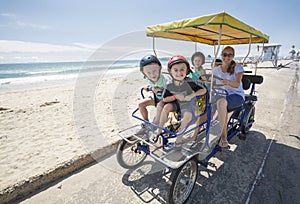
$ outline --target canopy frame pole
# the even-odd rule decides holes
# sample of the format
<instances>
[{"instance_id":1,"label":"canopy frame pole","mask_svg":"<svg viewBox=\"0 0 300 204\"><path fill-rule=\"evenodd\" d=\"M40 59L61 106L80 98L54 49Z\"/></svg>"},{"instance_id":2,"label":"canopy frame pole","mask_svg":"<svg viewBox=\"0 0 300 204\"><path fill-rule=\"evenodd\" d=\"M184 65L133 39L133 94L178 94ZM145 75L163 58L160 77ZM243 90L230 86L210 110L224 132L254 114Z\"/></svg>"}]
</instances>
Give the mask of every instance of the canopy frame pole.
<instances>
[{"instance_id":1,"label":"canopy frame pole","mask_svg":"<svg viewBox=\"0 0 300 204\"><path fill-rule=\"evenodd\" d=\"M209 103L211 106L212 100L212 96L213 86L214 70L213 72L215 61L216 63L216 59L219 52L221 42L222 30L222 24L220 24L220 30L218 38L218 45L216 50L214 50L214 59L212 64L211 65L211 71L212 69L211 76L211 83L209 97L210 95L209 99ZM215 49L215 46L214 47Z\"/></svg>"},{"instance_id":2,"label":"canopy frame pole","mask_svg":"<svg viewBox=\"0 0 300 204\"><path fill-rule=\"evenodd\" d=\"M263 41L263 44L261 53L255 64L255 76L257 73L257 65L261 59L264 51L264 45L265 41Z\"/></svg>"},{"instance_id":3,"label":"canopy frame pole","mask_svg":"<svg viewBox=\"0 0 300 204\"><path fill-rule=\"evenodd\" d=\"M216 45L214 43L213 48L213 52L215 56L216 50Z\"/></svg>"},{"instance_id":4,"label":"canopy frame pole","mask_svg":"<svg viewBox=\"0 0 300 204\"><path fill-rule=\"evenodd\" d=\"M152 45L153 51L155 56L157 57L157 54L155 50L155 37L153 33L152 37L153 41L152 39Z\"/></svg>"},{"instance_id":5,"label":"canopy frame pole","mask_svg":"<svg viewBox=\"0 0 300 204\"><path fill-rule=\"evenodd\" d=\"M248 51L246 55L243 60L242 65L245 66L245 62L247 57L249 56L251 48L252 42L252 34L250 34L249 44Z\"/></svg>"},{"instance_id":6,"label":"canopy frame pole","mask_svg":"<svg viewBox=\"0 0 300 204\"><path fill-rule=\"evenodd\" d=\"M197 42L195 42L195 52L197 52Z\"/></svg>"}]
</instances>

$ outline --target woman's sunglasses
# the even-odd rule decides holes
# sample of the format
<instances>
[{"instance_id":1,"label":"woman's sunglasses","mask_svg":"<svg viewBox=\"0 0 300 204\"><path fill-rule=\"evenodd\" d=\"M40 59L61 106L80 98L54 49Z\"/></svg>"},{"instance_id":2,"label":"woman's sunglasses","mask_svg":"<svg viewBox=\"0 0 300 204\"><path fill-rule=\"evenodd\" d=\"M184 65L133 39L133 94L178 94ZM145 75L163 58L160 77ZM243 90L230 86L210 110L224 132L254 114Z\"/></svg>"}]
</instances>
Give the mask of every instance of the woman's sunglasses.
<instances>
[{"instance_id":1,"label":"woman's sunglasses","mask_svg":"<svg viewBox=\"0 0 300 204\"><path fill-rule=\"evenodd\" d=\"M233 57L233 54L231 53L223 53L222 56L225 57Z\"/></svg>"}]
</instances>

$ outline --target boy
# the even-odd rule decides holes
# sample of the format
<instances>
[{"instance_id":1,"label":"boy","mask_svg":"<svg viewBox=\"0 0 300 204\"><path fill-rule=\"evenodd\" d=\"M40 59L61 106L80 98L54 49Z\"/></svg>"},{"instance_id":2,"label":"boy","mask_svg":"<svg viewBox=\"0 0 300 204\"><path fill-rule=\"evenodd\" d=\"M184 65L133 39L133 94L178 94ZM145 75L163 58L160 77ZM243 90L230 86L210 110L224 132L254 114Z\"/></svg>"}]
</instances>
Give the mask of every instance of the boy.
<instances>
[{"instance_id":1,"label":"boy","mask_svg":"<svg viewBox=\"0 0 300 204\"><path fill-rule=\"evenodd\" d=\"M167 80L161 73L161 63L157 57L153 55L147 55L140 60L140 70L148 81L150 85L145 87L144 88L145 91L149 91L149 87L154 94L154 98L145 98L140 100L138 106L143 119L149 121L149 116L147 108L149 106L156 106L157 108L157 112L153 122L154 124L158 124L160 117L161 112L164 105L164 103L162 100L162 93L166 85L167 81ZM147 129L147 124L143 123L142 126L142 130L138 131L137 135L145 134Z\"/></svg>"},{"instance_id":2,"label":"boy","mask_svg":"<svg viewBox=\"0 0 300 204\"><path fill-rule=\"evenodd\" d=\"M191 72L189 64L185 57L181 56L173 56L168 62L167 67L168 65L168 70L172 78L171 82L167 84L163 94L163 102L166 103L163 108L161 115L160 122L159 126L162 127L167 121L169 112L181 112L182 118L183 118L178 131L179 132L183 131L187 125L192 119L192 111L190 105L191 99L197 96L202 95L206 93L206 89L201 86L191 79L186 76ZM175 147L181 147L183 140L182 135L176 138ZM162 130L158 129L156 132L157 136L161 134Z\"/></svg>"}]
</instances>

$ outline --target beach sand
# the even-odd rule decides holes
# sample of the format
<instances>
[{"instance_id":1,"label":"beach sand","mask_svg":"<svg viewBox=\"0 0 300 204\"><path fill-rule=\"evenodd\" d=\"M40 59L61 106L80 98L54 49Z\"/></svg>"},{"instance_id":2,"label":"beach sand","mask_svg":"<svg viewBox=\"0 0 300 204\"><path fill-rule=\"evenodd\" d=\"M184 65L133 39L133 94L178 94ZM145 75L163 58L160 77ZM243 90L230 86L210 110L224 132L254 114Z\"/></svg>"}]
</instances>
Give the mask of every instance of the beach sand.
<instances>
[{"instance_id":1,"label":"beach sand","mask_svg":"<svg viewBox=\"0 0 300 204\"><path fill-rule=\"evenodd\" d=\"M14 189L14 185L31 182L32 178L38 175L43 175L64 164L96 150L102 146L115 143L121 138L117 135L121 129L138 123L132 120L130 116L131 112L136 108L136 102L140 97L139 92L140 88L143 84L147 83L139 72L136 71L131 74L121 78L104 79L102 80L97 79L94 95L89 100L93 107L85 107L86 103L79 107L80 110L76 110L77 106L73 104L86 102L80 98L86 97L75 92L79 85L74 83L66 85L54 86L40 89L38 88L34 89L5 92L0 92L0 125L1 129L0 136L0 195ZM95 120L97 127L89 126L89 121ZM91 116L89 111L93 111L94 116ZM86 82L91 81L87 78Z\"/></svg>"},{"instance_id":2,"label":"beach sand","mask_svg":"<svg viewBox=\"0 0 300 204\"><path fill-rule=\"evenodd\" d=\"M0 195L14 190L14 185L19 184L30 183L32 178L38 175L44 175L48 172L83 155L86 155L104 146L115 143L120 139L118 132L123 129L141 123L131 117L131 113L136 107L137 101L140 97L140 86L147 84L139 72L135 71L134 73L121 78L105 79L101 80L97 79L96 88L92 95L85 95L78 94L80 89L77 84L71 84L39 89L35 89L12 92L0 93L0 125L1 129L0 136ZM262 74L270 72L270 70L260 70L258 74ZM95 125L90 125L89 121L95 121ZM90 103L86 103L85 98L87 98ZM86 83L91 82L86 79Z\"/></svg>"}]
</instances>

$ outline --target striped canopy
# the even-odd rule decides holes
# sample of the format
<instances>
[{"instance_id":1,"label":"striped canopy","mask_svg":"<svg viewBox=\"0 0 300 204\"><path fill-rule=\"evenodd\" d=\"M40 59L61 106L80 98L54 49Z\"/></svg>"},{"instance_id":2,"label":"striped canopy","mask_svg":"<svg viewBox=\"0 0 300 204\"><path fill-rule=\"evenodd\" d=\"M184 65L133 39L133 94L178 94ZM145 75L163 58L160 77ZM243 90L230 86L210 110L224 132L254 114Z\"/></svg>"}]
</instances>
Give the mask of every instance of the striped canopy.
<instances>
[{"instance_id":1,"label":"striped canopy","mask_svg":"<svg viewBox=\"0 0 300 204\"><path fill-rule=\"evenodd\" d=\"M254 28L233 17L225 12L220 13L181 20L176 21L167 23L150 26L146 26L146 35L150 37L157 37L180 40L190 41L202 43L210 45L218 45L219 32L221 32L221 38L220 45L243 44L249 44L251 36L251 43L269 43L269 36Z\"/></svg>"}]
</instances>

